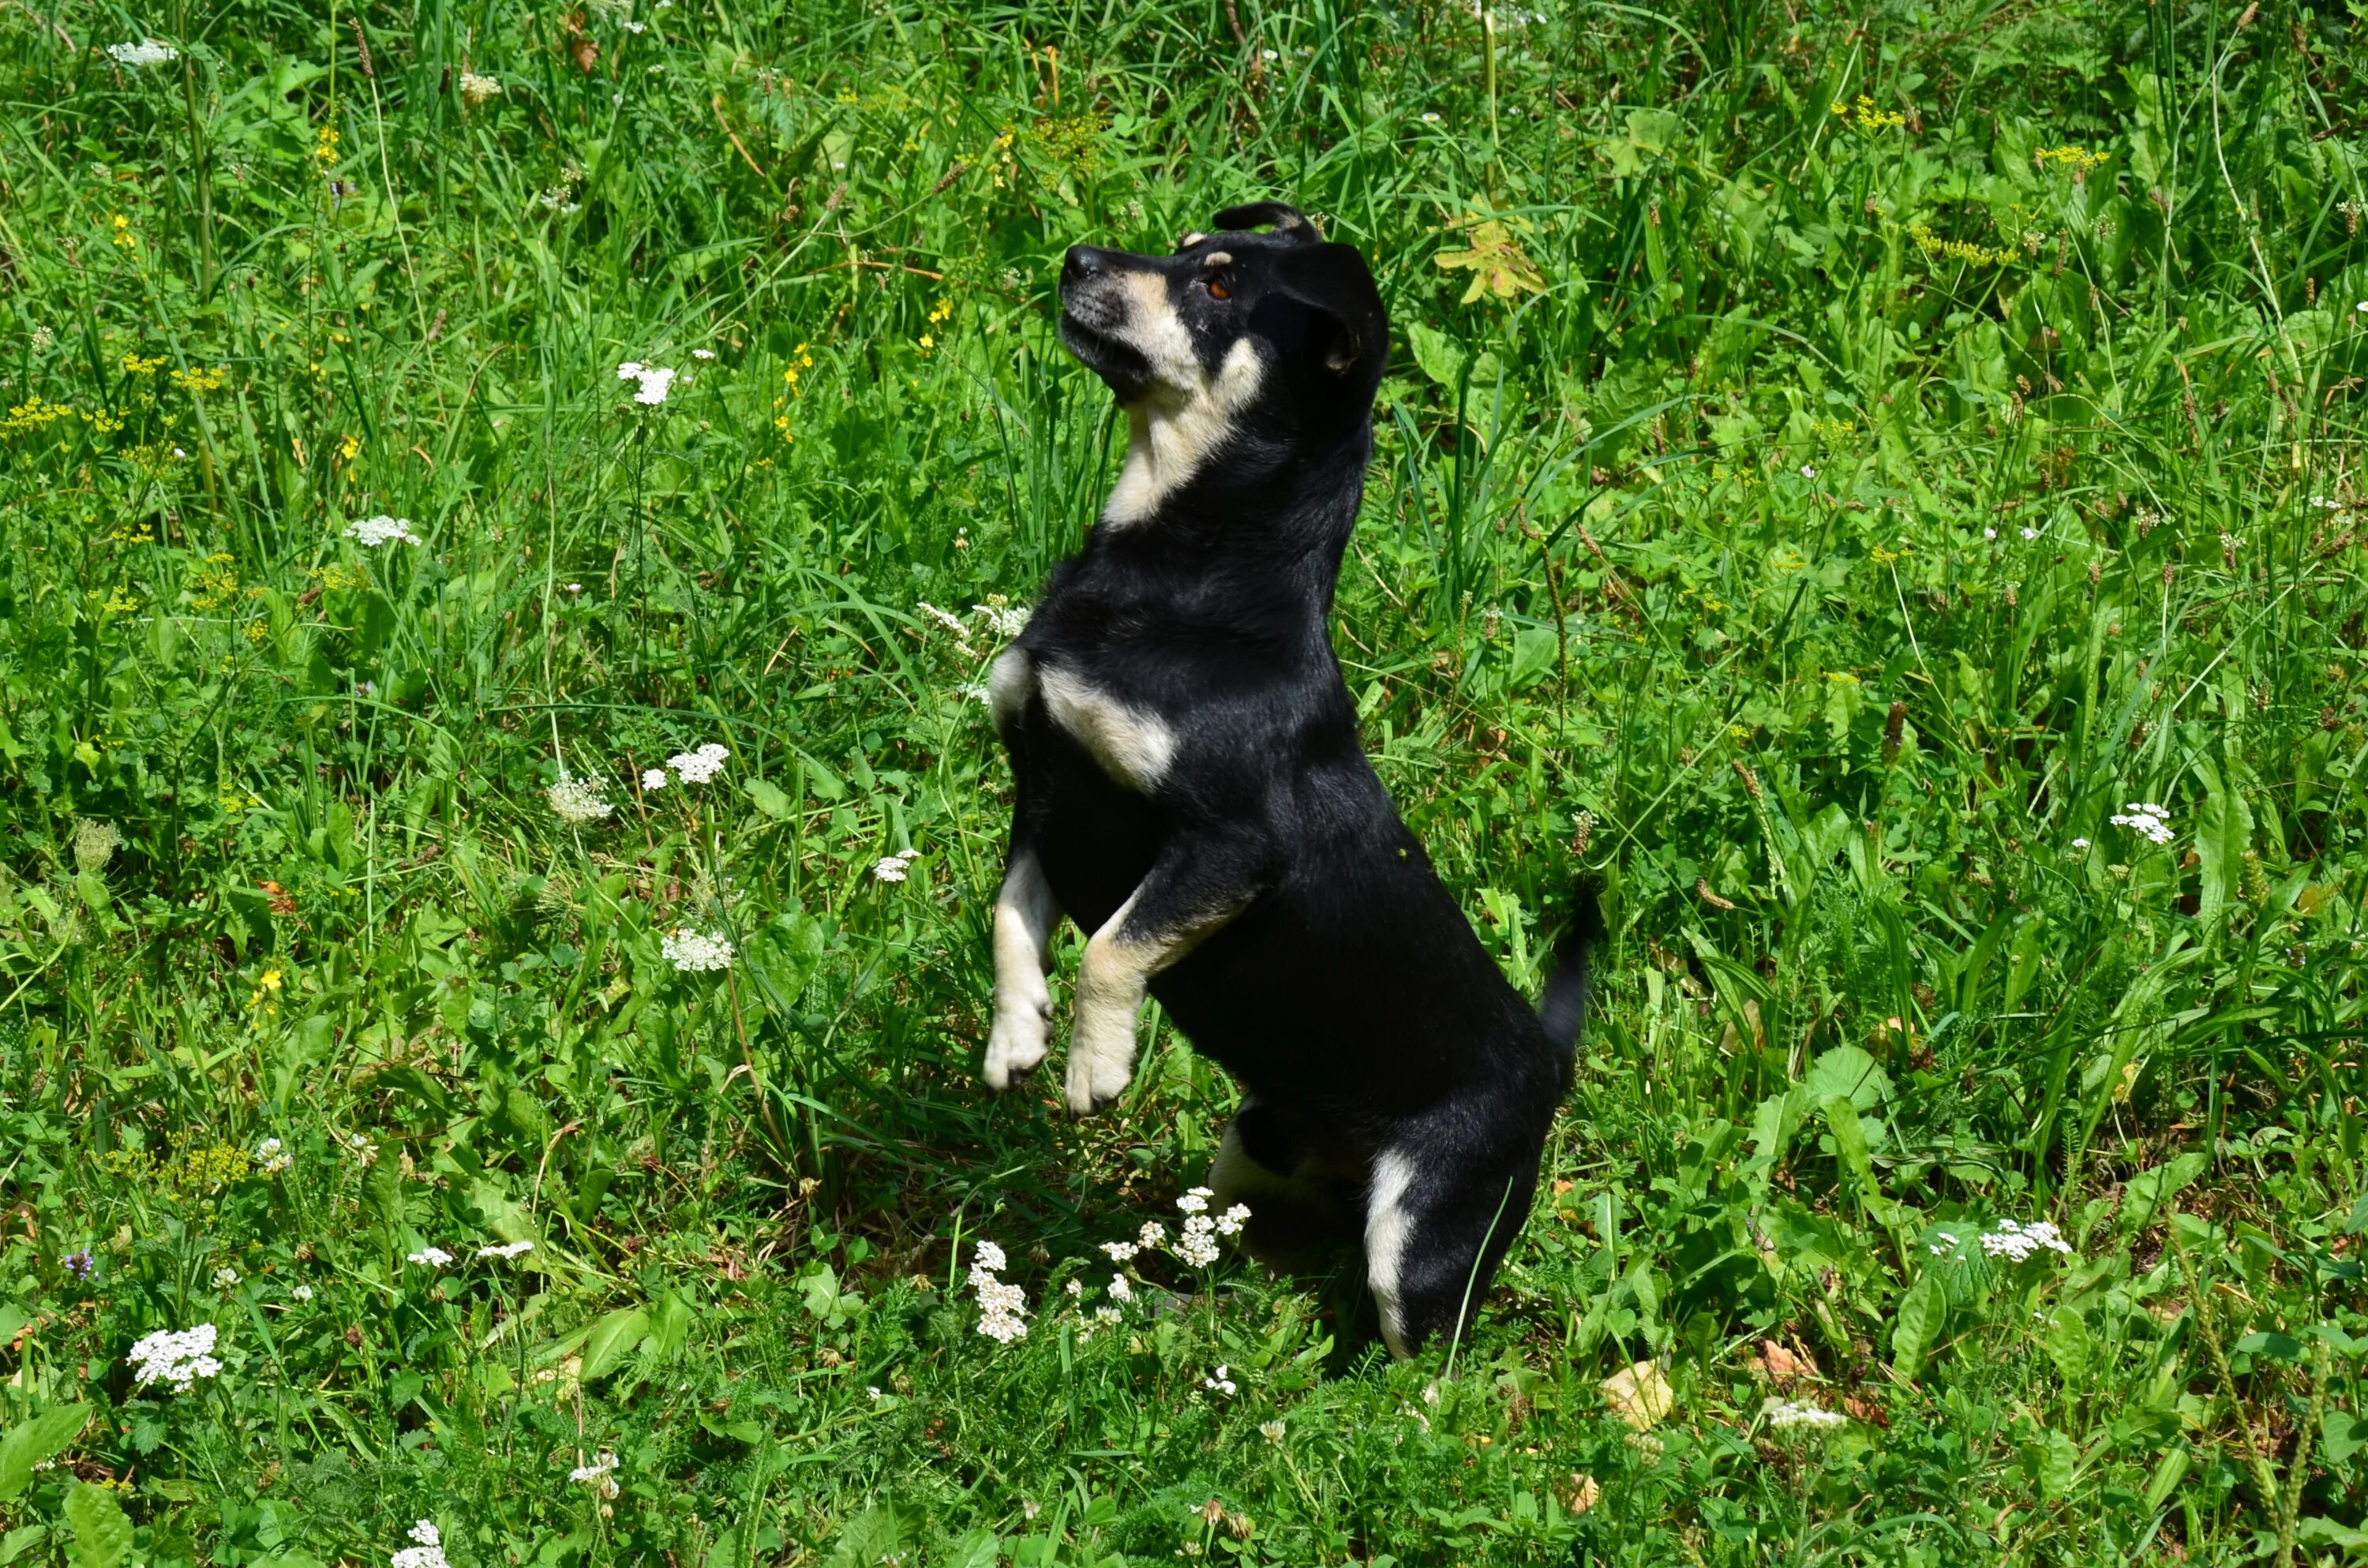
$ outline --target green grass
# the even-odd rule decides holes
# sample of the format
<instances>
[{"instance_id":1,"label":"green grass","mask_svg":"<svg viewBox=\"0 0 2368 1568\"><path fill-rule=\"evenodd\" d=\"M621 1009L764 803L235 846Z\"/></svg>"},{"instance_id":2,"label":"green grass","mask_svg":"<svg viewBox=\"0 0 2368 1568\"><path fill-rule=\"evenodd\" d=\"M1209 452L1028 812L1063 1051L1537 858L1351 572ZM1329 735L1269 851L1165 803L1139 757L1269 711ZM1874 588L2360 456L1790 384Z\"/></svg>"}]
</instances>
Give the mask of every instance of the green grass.
<instances>
[{"instance_id":1,"label":"green grass","mask_svg":"<svg viewBox=\"0 0 2368 1568\"><path fill-rule=\"evenodd\" d=\"M2159 3L1562 6L1484 27L1460 6L657 4L176 5L154 15L28 0L0 13L0 1562L381 1564L428 1518L453 1564L1877 1563L2357 1561L2368 1494L2361 1098L2368 306L2368 59L2356 6ZM1341 1281L1141 1256L1114 1330L1103 1254L1201 1178L1234 1091L1154 1016L1135 1086L1097 1122L975 1086L1008 777L976 698L998 605L1023 607L1095 515L1121 426L1049 330L1058 253L1075 240L1163 250L1225 203L1292 198L1371 256L1397 324L1365 513L1342 577L1337 640L1378 767L1507 972L1529 989L1582 870L1601 878L1615 935L1543 1199L1468 1340L1393 1366ZM210 1323L222 1368L185 1393L133 1382L134 1340ZM1029 1300L1025 1339L984 1337L967 1273L985 1239ZM729 970L678 972L660 947L679 927L734 942ZM1993 1259L1976 1238L2044 1219L2070 1250ZM571 825L548 802L563 771L597 781L612 813ZM706 742L731 753L709 783L635 781ZM623 360L680 371L662 406L635 405ZM1832 1432L1771 1424L1775 1396L1847 1415ZM418 537L366 549L346 528L382 514ZM184 52L142 67L101 51L148 35ZM2111 819L2162 805L2167 844Z\"/></svg>"}]
</instances>

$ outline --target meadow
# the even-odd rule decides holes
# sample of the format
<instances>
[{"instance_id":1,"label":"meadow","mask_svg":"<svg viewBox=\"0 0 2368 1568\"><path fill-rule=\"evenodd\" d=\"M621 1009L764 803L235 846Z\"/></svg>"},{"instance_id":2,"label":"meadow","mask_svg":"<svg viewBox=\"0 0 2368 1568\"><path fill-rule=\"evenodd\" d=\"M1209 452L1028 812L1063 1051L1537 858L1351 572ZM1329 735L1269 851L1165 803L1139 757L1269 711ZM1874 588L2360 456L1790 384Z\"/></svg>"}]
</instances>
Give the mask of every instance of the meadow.
<instances>
[{"instance_id":1,"label":"meadow","mask_svg":"<svg viewBox=\"0 0 2368 1568\"><path fill-rule=\"evenodd\" d=\"M941 0L9 2L0 28L0 1564L744 1565L2350 1563L2368 1555L2368 1187L2362 1181L2368 504L2368 14L2328 0L1533 0L1542 8L1255 0L959 6ZM1009 779L983 705L984 667L1095 517L1124 425L1053 335L1052 283L1071 242L1164 251L1224 204L1289 199L1371 257L1395 324L1365 510L1340 581L1336 642L1377 767L1491 949L1528 991L1584 877L1601 886L1613 936L1539 1204L1469 1335L1394 1364L1351 1278L1277 1278L1231 1255L1194 1205L1235 1091L1151 1010L1136 1083L1104 1118L1069 1121L1052 1074L1000 1100L977 1085Z\"/></svg>"}]
</instances>

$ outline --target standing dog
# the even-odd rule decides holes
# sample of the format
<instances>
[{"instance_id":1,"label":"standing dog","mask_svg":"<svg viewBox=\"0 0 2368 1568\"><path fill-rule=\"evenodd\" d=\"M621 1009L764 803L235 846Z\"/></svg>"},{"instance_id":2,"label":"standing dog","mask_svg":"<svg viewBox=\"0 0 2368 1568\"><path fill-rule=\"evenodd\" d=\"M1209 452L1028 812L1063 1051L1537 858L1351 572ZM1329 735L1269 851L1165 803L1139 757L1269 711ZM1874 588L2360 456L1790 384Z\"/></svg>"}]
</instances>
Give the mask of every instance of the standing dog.
<instances>
[{"instance_id":1,"label":"standing dog","mask_svg":"<svg viewBox=\"0 0 2368 1568\"><path fill-rule=\"evenodd\" d=\"M1250 1250L1275 1262L1310 1261L1327 1243L1360 1237L1384 1340L1402 1358L1434 1333L1459 1334L1529 1209L1546 1131L1570 1075L1597 920L1589 898L1537 1013L1505 982L1399 816L1359 745L1355 709L1329 642L1327 619L1372 452L1371 407L1387 355L1387 317L1363 258L1284 204L1228 209L1167 258L1074 246L1060 278L1064 344L1115 392L1130 429L1122 471L1083 553L1057 568L1024 631L991 670L993 715L1014 767L1017 801L1006 873L994 915L995 1009L984 1077L1002 1091L1047 1055L1049 936L1064 912L1090 933L1077 975L1065 1099L1080 1117L1107 1107L1129 1083L1146 990L1245 1090L1212 1174L1219 1205L1248 1202Z\"/></svg>"}]
</instances>

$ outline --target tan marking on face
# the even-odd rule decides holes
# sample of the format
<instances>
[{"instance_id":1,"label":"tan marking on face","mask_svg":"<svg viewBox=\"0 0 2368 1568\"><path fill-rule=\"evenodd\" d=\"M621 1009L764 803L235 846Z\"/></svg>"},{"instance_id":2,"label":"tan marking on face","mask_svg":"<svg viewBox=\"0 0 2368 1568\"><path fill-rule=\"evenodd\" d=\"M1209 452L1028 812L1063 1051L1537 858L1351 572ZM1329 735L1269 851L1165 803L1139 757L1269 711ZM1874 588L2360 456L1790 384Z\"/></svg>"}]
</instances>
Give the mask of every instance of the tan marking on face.
<instances>
[{"instance_id":1,"label":"tan marking on face","mask_svg":"<svg viewBox=\"0 0 2368 1568\"><path fill-rule=\"evenodd\" d=\"M1202 266L1212 269L1231 265L1234 260L1232 253L1218 251L1210 254L1202 259Z\"/></svg>"}]
</instances>

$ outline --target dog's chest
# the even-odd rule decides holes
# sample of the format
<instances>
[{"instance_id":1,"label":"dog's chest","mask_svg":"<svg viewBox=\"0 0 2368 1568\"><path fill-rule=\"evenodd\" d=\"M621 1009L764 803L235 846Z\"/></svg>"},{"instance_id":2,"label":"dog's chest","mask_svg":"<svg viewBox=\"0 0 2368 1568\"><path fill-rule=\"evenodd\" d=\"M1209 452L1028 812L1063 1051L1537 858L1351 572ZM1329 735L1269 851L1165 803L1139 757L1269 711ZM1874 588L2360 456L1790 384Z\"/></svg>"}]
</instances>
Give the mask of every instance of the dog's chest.
<instances>
[{"instance_id":1,"label":"dog's chest","mask_svg":"<svg viewBox=\"0 0 2368 1568\"><path fill-rule=\"evenodd\" d=\"M1039 706L1045 721L1073 739L1111 780L1139 794L1152 794L1175 764L1179 741L1175 727L1156 712L1129 701L1083 672L1055 659L1042 658L1015 644L997 657L989 674L989 699L998 729L1008 734L1026 721L1032 704Z\"/></svg>"}]
</instances>

